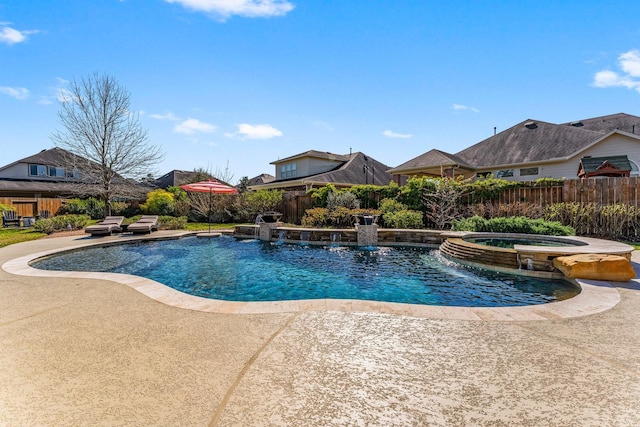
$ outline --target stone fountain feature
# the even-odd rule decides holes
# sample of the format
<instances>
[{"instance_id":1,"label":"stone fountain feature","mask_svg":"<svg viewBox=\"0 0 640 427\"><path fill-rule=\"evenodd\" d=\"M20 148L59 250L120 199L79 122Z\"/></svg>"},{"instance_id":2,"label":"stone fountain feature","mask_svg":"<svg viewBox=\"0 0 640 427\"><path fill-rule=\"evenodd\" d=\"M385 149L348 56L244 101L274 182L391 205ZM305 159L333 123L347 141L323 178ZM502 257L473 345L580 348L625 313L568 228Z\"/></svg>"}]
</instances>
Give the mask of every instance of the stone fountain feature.
<instances>
[{"instance_id":1,"label":"stone fountain feature","mask_svg":"<svg viewBox=\"0 0 640 427\"><path fill-rule=\"evenodd\" d=\"M354 215L355 223L356 221L355 227L357 231L357 241L359 246L378 246L378 226L376 223L378 215L373 215L360 214Z\"/></svg>"},{"instance_id":2,"label":"stone fountain feature","mask_svg":"<svg viewBox=\"0 0 640 427\"><path fill-rule=\"evenodd\" d=\"M272 230L283 224L279 221L282 216L282 213L273 211L269 211L261 214L256 218L256 222L259 228L259 239L267 241L271 240Z\"/></svg>"}]
</instances>

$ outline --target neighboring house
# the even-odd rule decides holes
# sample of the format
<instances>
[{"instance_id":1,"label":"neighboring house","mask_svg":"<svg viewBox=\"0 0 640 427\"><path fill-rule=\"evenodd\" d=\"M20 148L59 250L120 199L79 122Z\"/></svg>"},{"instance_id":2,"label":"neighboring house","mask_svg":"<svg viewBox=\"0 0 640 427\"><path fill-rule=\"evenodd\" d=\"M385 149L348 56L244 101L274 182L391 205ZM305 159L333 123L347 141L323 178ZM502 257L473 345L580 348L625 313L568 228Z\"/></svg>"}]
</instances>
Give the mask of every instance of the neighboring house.
<instances>
[{"instance_id":1,"label":"neighboring house","mask_svg":"<svg viewBox=\"0 0 640 427\"><path fill-rule=\"evenodd\" d=\"M59 148L45 149L34 155L19 160L0 168L0 197L52 198L70 195L70 184L77 184L82 178L77 170L64 168L70 157L77 157L78 161L86 162L87 161Z\"/></svg>"},{"instance_id":2,"label":"neighboring house","mask_svg":"<svg viewBox=\"0 0 640 427\"><path fill-rule=\"evenodd\" d=\"M248 180L247 186L250 187L256 185L260 185L270 183L274 181L275 181L276 177L272 175L268 174L262 174Z\"/></svg>"},{"instance_id":3,"label":"neighboring house","mask_svg":"<svg viewBox=\"0 0 640 427\"><path fill-rule=\"evenodd\" d=\"M196 172L192 171L177 170L173 170L154 180L153 183L154 186L162 189L166 189L172 186L179 186L185 184L194 182L193 178Z\"/></svg>"},{"instance_id":4,"label":"neighboring house","mask_svg":"<svg viewBox=\"0 0 640 427\"><path fill-rule=\"evenodd\" d=\"M622 113L561 124L555 124L533 120L527 120L455 154L451 154L435 149L430 151L388 171L397 182L404 176L462 176L466 178L489 175L514 181L528 181L546 177L555 178L568 178L606 176L636 176L640 174L640 117Z\"/></svg>"},{"instance_id":5,"label":"neighboring house","mask_svg":"<svg viewBox=\"0 0 640 427\"><path fill-rule=\"evenodd\" d=\"M311 150L272 162L275 167L276 175L275 180L267 183L248 186L250 190L267 189L281 189L293 191L307 191L312 188L332 184L337 187L348 187L365 184L388 185L393 178L387 171L389 167L360 152L347 155L342 155Z\"/></svg>"},{"instance_id":6,"label":"neighboring house","mask_svg":"<svg viewBox=\"0 0 640 427\"><path fill-rule=\"evenodd\" d=\"M233 186L230 184L220 180L208 174L202 172L178 170L173 170L155 180L151 181L151 185L156 188L167 189L172 186L177 186L210 179L221 182L226 185Z\"/></svg>"}]
</instances>

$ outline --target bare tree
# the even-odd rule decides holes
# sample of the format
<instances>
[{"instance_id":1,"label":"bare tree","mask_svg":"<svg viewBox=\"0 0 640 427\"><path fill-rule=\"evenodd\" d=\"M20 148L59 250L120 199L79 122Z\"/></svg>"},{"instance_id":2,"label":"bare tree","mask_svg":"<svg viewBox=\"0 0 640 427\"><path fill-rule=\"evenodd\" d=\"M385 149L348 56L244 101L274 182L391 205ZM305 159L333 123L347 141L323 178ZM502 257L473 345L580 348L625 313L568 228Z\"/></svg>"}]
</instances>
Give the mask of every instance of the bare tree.
<instances>
[{"instance_id":1,"label":"bare tree","mask_svg":"<svg viewBox=\"0 0 640 427\"><path fill-rule=\"evenodd\" d=\"M82 187L93 195L105 201L107 216L111 213L110 201L118 197L137 197L143 190L133 180L142 178L153 172L153 167L164 157L158 146L149 143L147 132L139 123L139 115L130 110L130 93L112 77L95 73L79 81L73 80L62 100L58 116L65 130L55 132L51 137L55 145L73 154L66 168L72 168L79 172L83 183L92 185Z\"/></svg>"},{"instance_id":2,"label":"bare tree","mask_svg":"<svg viewBox=\"0 0 640 427\"><path fill-rule=\"evenodd\" d=\"M464 214L464 210L461 204L464 194L464 189L461 184L461 182L451 178L442 178L437 181L434 192L423 195L424 210L426 218L433 223L436 229L443 230L450 227L453 221L461 218Z\"/></svg>"}]
</instances>

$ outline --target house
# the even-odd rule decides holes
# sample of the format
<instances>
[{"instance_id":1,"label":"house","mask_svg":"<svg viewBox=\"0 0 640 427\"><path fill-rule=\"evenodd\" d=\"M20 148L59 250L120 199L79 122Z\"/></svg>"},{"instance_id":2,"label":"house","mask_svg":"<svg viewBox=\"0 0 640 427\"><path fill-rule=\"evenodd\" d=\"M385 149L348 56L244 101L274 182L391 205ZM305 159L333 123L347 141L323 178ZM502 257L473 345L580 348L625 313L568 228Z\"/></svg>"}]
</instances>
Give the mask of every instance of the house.
<instances>
[{"instance_id":1,"label":"house","mask_svg":"<svg viewBox=\"0 0 640 427\"><path fill-rule=\"evenodd\" d=\"M265 184L272 182L276 179L276 177L272 175L263 173L255 177L249 179L247 185L248 187L256 185L260 185Z\"/></svg>"},{"instance_id":2,"label":"house","mask_svg":"<svg viewBox=\"0 0 640 427\"><path fill-rule=\"evenodd\" d=\"M189 183L195 182L201 180L200 178L206 179L213 178L209 175L203 176L201 178L202 173L198 172L191 171L177 170L173 170L160 177L153 181L153 186L158 188L165 189L165 190L172 186L178 186Z\"/></svg>"},{"instance_id":3,"label":"house","mask_svg":"<svg viewBox=\"0 0 640 427\"><path fill-rule=\"evenodd\" d=\"M389 167L378 161L360 152L344 155L311 150L272 162L275 167L276 176L275 180L266 183L248 186L250 190L267 189L282 189L290 191L307 191L313 188L332 184L337 187L348 187L365 184L388 185L393 178L387 171Z\"/></svg>"},{"instance_id":4,"label":"house","mask_svg":"<svg viewBox=\"0 0 640 427\"><path fill-rule=\"evenodd\" d=\"M454 154L433 149L388 171L396 181L408 176L462 176L466 178L491 175L513 181L527 181L542 178L569 178L603 176L624 176L624 168L628 167L627 176L640 175L640 117L622 113L560 124L528 119L508 129ZM593 161L587 159L597 159L598 164L593 171ZM608 160L608 166L597 168Z\"/></svg>"},{"instance_id":5,"label":"house","mask_svg":"<svg viewBox=\"0 0 640 427\"><path fill-rule=\"evenodd\" d=\"M41 197L53 198L70 194L69 185L80 183L81 177L78 170L63 167L68 164L68 158L76 156L60 148L44 149L36 154L16 161L0 168L0 197L43 198ZM78 160L86 163L86 160L78 157Z\"/></svg>"}]
</instances>

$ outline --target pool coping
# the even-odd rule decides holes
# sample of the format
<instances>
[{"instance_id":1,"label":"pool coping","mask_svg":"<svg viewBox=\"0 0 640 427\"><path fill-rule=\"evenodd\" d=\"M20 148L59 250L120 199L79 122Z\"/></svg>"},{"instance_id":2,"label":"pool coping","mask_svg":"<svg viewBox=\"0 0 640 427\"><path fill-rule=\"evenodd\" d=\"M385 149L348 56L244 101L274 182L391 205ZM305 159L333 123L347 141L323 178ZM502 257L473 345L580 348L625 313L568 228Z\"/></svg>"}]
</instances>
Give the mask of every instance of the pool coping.
<instances>
[{"instance_id":1,"label":"pool coping","mask_svg":"<svg viewBox=\"0 0 640 427\"><path fill-rule=\"evenodd\" d=\"M287 313L321 311L367 312L435 319L485 321L515 321L563 319L586 316L606 311L616 306L620 301L620 295L614 286L607 282L591 280L576 280L582 290L580 294L567 300L538 305L511 307L466 307L438 306L358 300L328 299L306 300L294 300L270 302L238 302L210 299L186 294L156 281L138 276L117 273L59 271L41 270L33 268L28 264L33 260L60 252L94 246L109 245L142 240L160 240L180 238L195 235L195 232L178 232L176 233L135 236L98 238L76 244L67 244L58 248L33 253L10 260L4 263L1 268L10 274L35 277L76 278L106 280L127 286L154 300L164 304L180 308L211 313L246 314Z\"/></svg>"}]
</instances>

